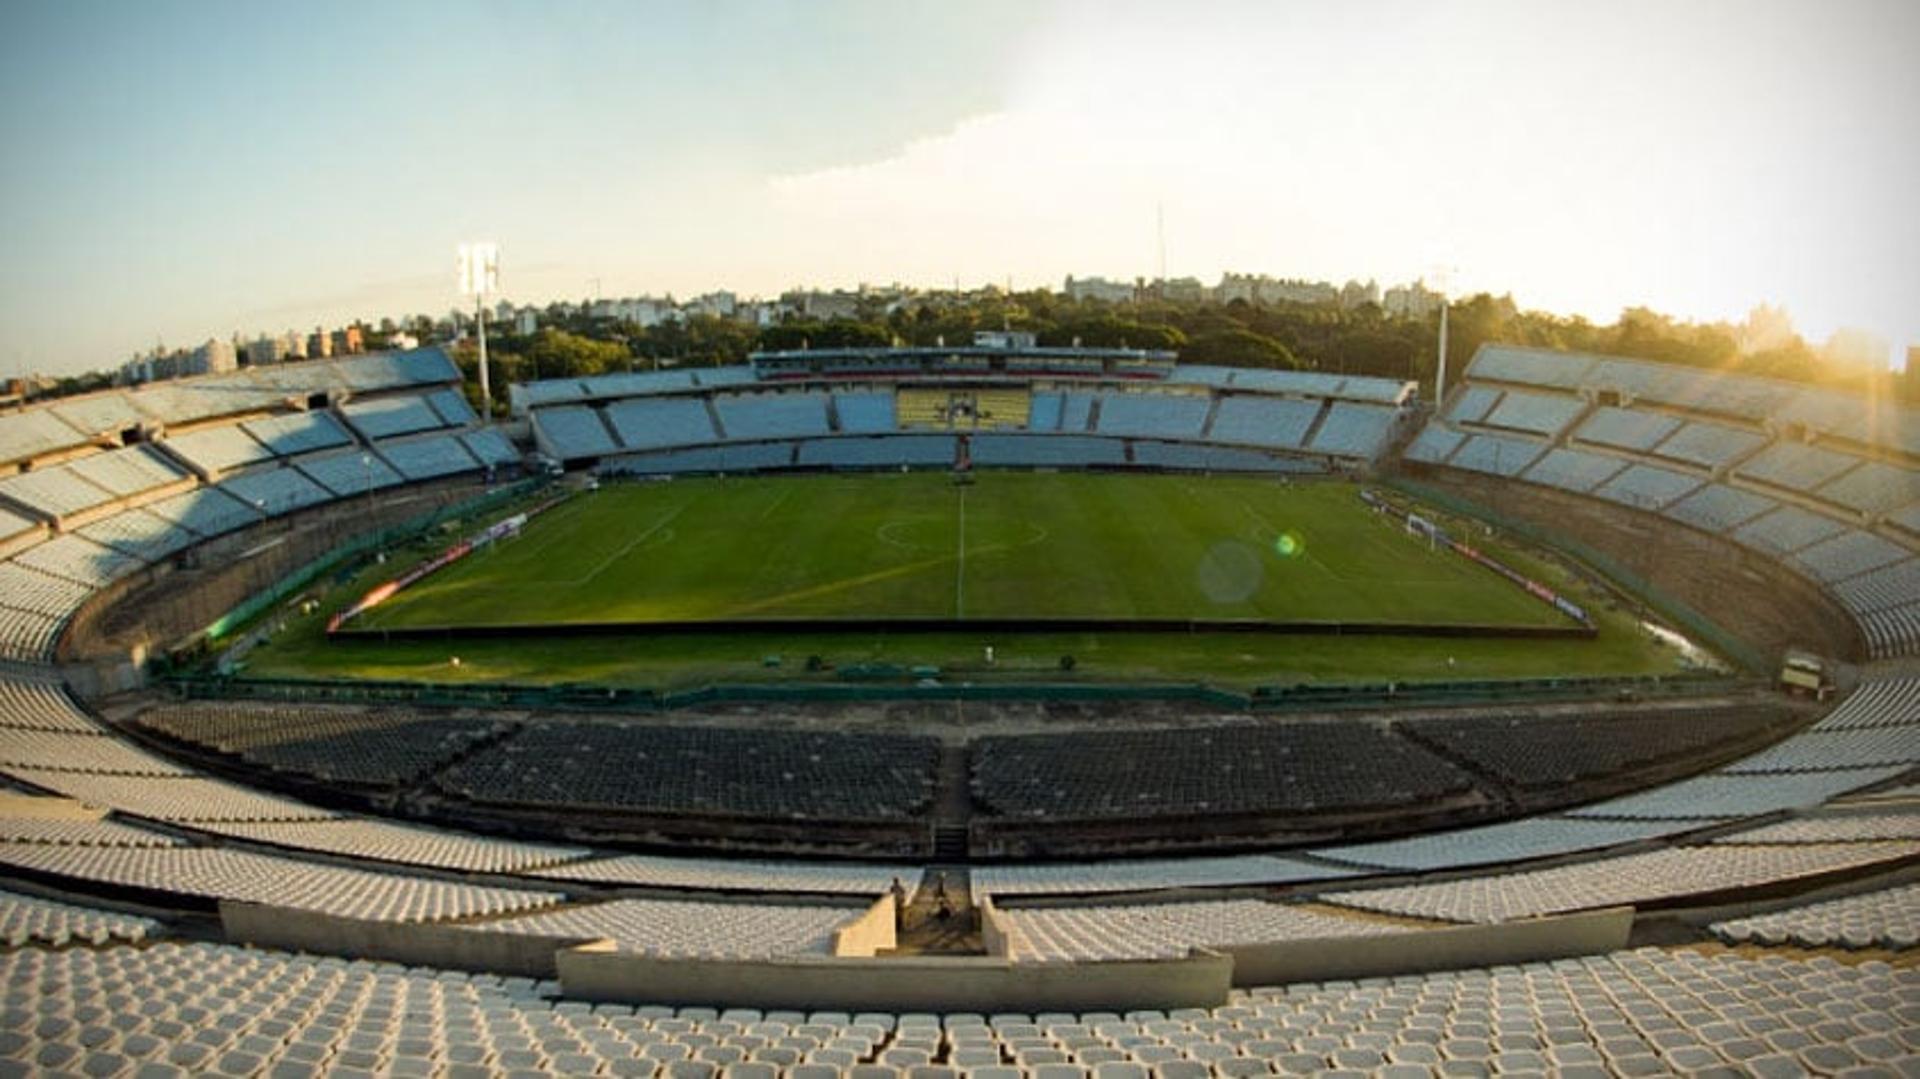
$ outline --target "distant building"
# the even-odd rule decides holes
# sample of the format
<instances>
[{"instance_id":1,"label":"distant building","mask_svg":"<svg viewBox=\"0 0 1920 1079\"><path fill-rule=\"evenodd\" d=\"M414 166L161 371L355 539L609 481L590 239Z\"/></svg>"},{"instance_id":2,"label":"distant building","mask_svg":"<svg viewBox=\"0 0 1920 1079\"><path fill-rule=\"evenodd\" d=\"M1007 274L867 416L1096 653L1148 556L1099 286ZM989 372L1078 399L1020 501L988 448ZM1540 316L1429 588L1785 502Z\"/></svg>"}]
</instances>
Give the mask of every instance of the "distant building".
<instances>
[{"instance_id":1,"label":"distant building","mask_svg":"<svg viewBox=\"0 0 1920 1079\"><path fill-rule=\"evenodd\" d=\"M1002 331L984 330L973 333L973 347L1012 350L1033 350L1037 344L1037 337L1033 332L1004 330Z\"/></svg>"},{"instance_id":2,"label":"distant building","mask_svg":"<svg viewBox=\"0 0 1920 1079\"><path fill-rule=\"evenodd\" d=\"M236 351L230 342L217 339L211 339L184 356L178 366L174 376L230 373L238 368Z\"/></svg>"},{"instance_id":3,"label":"distant building","mask_svg":"<svg viewBox=\"0 0 1920 1079\"><path fill-rule=\"evenodd\" d=\"M333 336L323 329L316 327L314 331L308 335L306 353L309 358L325 358L333 355Z\"/></svg>"},{"instance_id":4,"label":"distant building","mask_svg":"<svg viewBox=\"0 0 1920 1079\"><path fill-rule=\"evenodd\" d=\"M1442 294L1425 288L1423 281L1417 281L1409 285L1387 289L1381 304L1387 313L1399 317L1419 319L1425 318L1437 311L1443 300Z\"/></svg>"},{"instance_id":5,"label":"distant building","mask_svg":"<svg viewBox=\"0 0 1920 1079\"><path fill-rule=\"evenodd\" d=\"M357 323L333 332L329 335L332 355L349 355L363 353L365 349L363 331Z\"/></svg>"},{"instance_id":6,"label":"distant building","mask_svg":"<svg viewBox=\"0 0 1920 1079\"><path fill-rule=\"evenodd\" d=\"M1102 277L1076 278L1069 276L1064 281L1063 292L1070 298L1076 300L1096 300L1111 303L1130 303L1135 297L1135 286L1127 283L1110 281Z\"/></svg>"},{"instance_id":7,"label":"distant building","mask_svg":"<svg viewBox=\"0 0 1920 1079\"><path fill-rule=\"evenodd\" d=\"M519 310L514 318L513 324L515 333L524 336L529 336L537 332L539 324L538 312L533 307L528 307Z\"/></svg>"},{"instance_id":8,"label":"distant building","mask_svg":"<svg viewBox=\"0 0 1920 1079\"><path fill-rule=\"evenodd\" d=\"M410 350L420 347L420 342L418 337L411 333L403 331L396 331L387 336L387 348L395 350Z\"/></svg>"},{"instance_id":9,"label":"distant building","mask_svg":"<svg viewBox=\"0 0 1920 1079\"><path fill-rule=\"evenodd\" d=\"M1197 279L1190 276L1176 279L1157 281L1160 298L1171 302L1190 303L1203 302L1207 296L1207 288Z\"/></svg>"},{"instance_id":10,"label":"distant building","mask_svg":"<svg viewBox=\"0 0 1920 1079\"><path fill-rule=\"evenodd\" d=\"M1380 301L1380 290L1376 282L1370 280L1363 284L1355 280L1350 280L1340 289L1340 303L1342 308L1351 310L1370 303L1377 305Z\"/></svg>"},{"instance_id":11,"label":"distant building","mask_svg":"<svg viewBox=\"0 0 1920 1079\"><path fill-rule=\"evenodd\" d=\"M781 303L807 319L824 321L835 319L852 319L858 316L861 299L860 294L841 290L826 292L815 290L791 290L780 297Z\"/></svg>"},{"instance_id":12,"label":"distant building","mask_svg":"<svg viewBox=\"0 0 1920 1079\"><path fill-rule=\"evenodd\" d=\"M682 310L689 315L704 315L720 318L732 318L737 308L737 300L735 294L729 291L718 291L697 297L685 304Z\"/></svg>"}]
</instances>

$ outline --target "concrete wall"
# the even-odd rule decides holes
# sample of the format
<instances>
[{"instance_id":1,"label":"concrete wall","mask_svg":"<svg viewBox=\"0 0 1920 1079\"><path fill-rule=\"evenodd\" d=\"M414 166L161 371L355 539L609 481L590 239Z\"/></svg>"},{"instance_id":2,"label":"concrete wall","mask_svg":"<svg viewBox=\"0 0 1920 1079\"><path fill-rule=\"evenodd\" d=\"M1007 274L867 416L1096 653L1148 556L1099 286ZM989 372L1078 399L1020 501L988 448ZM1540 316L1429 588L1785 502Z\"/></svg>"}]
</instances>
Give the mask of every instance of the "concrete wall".
<instances>
[{"instance_id":1,"label":"concrete wall","mask_svg":"<svg viewBox=\"0 0 1920 1079\"><path fill-rule=\"evenodd\" d=\"M749 961L669 959L617 951L609 941L560 951L557 959L564 994L571 998L617 1002L663 1002L767 1008L952 1012L1129 1010L1219 1006L1228 1000L1233 962L1228 956L1197 950L1187 959L1074 964L1014 964L992 957L799 958Z\"/></svg>"},{"instance_id":2,"label":"concrete wall","mask_svg":"<svg viewBox=\"0 0 1920 1079\"><path fill-rule=\"evenodd\" d=\"M996 906L990 896L980 896L975 908L979 913L984 948L987 955L1000 958L1010 957L1013 950L1013 931L1001 919Z\"/></svg>"},{"instance_id":3,"label":"concrete wall","mask_svg":"<svg viewBox=\"0 0 1920 1079\"><path fill-rule=\"evenodd\" d=\"M833 937L832 954L837 957L872 957L879 951L893 949L897 943L894 898L889 894L878 899L863 913L851 919L836 930Z\"/></svg>"},{"instance_id":4,"label":"concrete wall","mask_svg":"<svg viewBox=\"0 0 1920 1079\"><path fill-rule=\"evenodd\" d=\"M579 937L548 937L472 931L451 926L349 919L301 910L222 900L218 906L225 935L231 943L329 955L382 960L451 969L545 978L557 977L556 952L583 942Z\"/></svg>"},{"instance_id":5,"label":"concrete wall","mask_svg":"<svg viewBox=\"0 0 1920 1079\"><path fill-rule=\"evenodd\" d=\"M1414 973L1536 961L1608 952L1626 948L1635 913L1631 906L1598 911L1485 926L1460 926L1382 935L1240 945L1222 948L1234 960L1233 983L1242 987Z\"/></svg>"}]
</instances>

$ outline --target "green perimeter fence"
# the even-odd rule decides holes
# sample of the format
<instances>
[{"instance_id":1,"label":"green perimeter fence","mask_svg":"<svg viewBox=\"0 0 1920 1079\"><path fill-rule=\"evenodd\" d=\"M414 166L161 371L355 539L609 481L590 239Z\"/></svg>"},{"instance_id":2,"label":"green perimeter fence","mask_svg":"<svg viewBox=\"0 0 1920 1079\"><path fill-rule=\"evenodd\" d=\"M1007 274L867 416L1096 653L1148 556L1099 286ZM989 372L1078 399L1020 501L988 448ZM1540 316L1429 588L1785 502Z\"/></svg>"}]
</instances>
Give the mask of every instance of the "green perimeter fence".
<instances>
[{"instance_id":1,"label":"green perimeter fence","mask_svg":"<svg viewBox=\"0 0 1920 1079\"><path fill-rule=\"evenodd\" d=\"M299 567L268 588L250 596L204 629L201 635L208 641L217 642L336 568L373 551L403 543L426 533L446 521L489 512L549 482L543 478L533 478L506 485L472 499L446 506L389 528L360 536Z\"/></svg>"},{"instance_id":2,"label":"green perimeter fence","mask_svg":"<svg viewBox=\"0 0 1920 1079\"><path fill-rule=\"evenodd\" d=\"M1243 693L1201 683L1008 683L945 682L924 670L912 680L893 683L832 681L717 683L681 691L578 685L471 684L406 681L298 679L184 675L171 679L175 691L191 699L260 700L604 712L660 712L712 704L751 702L785 704L903 701L1046 701L1096 703L1174 702L1231 711L1294 711L1516 703L1591 699L1609 694L1619 698L1671 698L1726 691L1727 679L1709 675L1466 681L1431 683L1363 683L1336 685L1261 686Z\"/></svg>"},{"instance_id":3,"label":"green perimeter fence","mask_svg":"<svg viewBox=\"0 0 1920 1079\"><path fill-rule=\"evenodd\" d=\"M1505 514L1402 475L1383 476L1380 482L1456 515L1478 519L1494 525L1533 544L1567 554L1647 603L1650 607L1751 674L1764 674L1770 665L1764 656L1755 648L1731 634L1682 601L1661 590L1608 555L1573 537L1514 519Z\"/></svg>"}]
</instances>

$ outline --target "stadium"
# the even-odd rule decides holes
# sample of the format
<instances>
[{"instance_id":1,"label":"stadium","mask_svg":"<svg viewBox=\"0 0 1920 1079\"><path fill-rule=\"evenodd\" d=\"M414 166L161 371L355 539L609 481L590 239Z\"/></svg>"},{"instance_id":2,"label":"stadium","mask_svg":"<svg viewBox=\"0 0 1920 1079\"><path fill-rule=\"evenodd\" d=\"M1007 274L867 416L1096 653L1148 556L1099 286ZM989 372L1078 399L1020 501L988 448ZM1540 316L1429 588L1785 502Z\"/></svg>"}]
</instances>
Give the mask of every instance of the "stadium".
<instances>
[{"instance_id":1,"label":"stadium","mask_svg":"<svg viewBox=\"0 0 1920 1079\"><path fill-rule=\"evenodd\" d=\"M512 384L507 422L483 422L452 359L438 348L283 364L54 400L0 415L0 874L11 971L0 1046L7 1069L100 1075L311 1074L1173 1079L1264 1074L1913 1074L1920 1046L1920 413L1819 388L1631 359L1485 344L1439 402L1394 379L1182 363L1172 352L1046 346L1006 331L960 346L762 351L747 363Z\"/></svg>"}]
</instances>

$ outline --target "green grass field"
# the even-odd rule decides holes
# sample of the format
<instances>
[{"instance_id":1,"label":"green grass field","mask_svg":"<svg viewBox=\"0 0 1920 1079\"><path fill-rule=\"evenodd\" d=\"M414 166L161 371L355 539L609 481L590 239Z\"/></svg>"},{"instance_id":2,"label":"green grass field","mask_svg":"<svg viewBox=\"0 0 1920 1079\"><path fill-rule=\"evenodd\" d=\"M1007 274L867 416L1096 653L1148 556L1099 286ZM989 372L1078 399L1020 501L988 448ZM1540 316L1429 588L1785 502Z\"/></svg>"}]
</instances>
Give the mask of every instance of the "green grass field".
<instances>
[{"instance_id":1,"label":"green grass field","mask_svg":"<svg viewBox=\"0 0 1920 1079\"><path fill-rule=\"evenodd\" d=\"M1428 546L1364 505L1351 485L1241 478L987 473L965 488L936 473L697 480L611 486L575 498L534 521L522 535L484 550L402 593L361 620L365 628L802 618L1128 618L1293 620L1513 626L1569 625L1568 619L1479 567Z\"/></svg>"},{"instance_id":2,"label":"green grass field","mask_svg":"<svg viewBox=\"0 0 1920 1079\"><path fill-rule=\"evenodd\" d=\"M1210 478L987 473L966 493L965 568L960 565L959 495L944 476L781 477L612 486L561 507L520 539L425 582L380 610L371 625L518 623L532 619L703 618L872 613L1002 615L1071 605L1080 614L1181 612L1182 616L1467 620L1551 626L1559 616L1485 570L1431 551L1363 508L1352 485ZM684 632L553 638L535 633L495 639L328 639L327 616L448 542L422 543L308 592L317 609L275 613L272 637L246 654L243 673L260 677L584 684L678 688L718 682L833 680L834 668L858 664L937 665L945 678L968 681L1202 681L1224 686L1671 674L1680 669L1679 654L1641 630L1635 617L1558 562L1475 530L1476 544L1588 607L1600 627L1594 639L1521 639L1145 632L890 632L870 627L839 632ZM1272 541L1292 532L1305 550L1283 558ZM1028 524L1047 523L1044 541ZM814 655L829 669L806 670Z\"/></svg>"}]
</instances>

